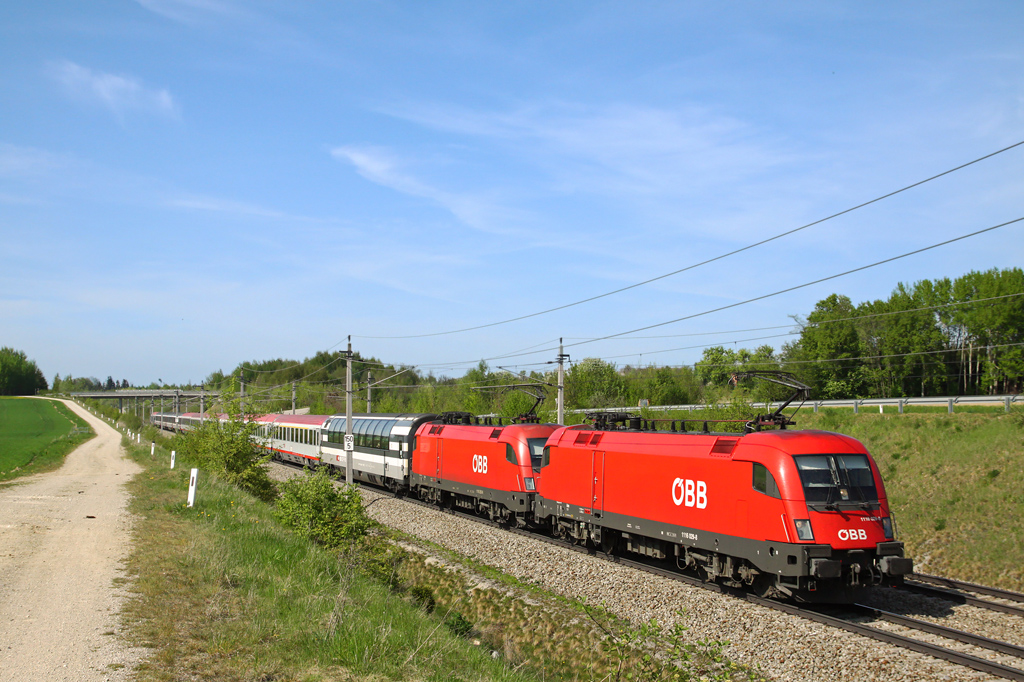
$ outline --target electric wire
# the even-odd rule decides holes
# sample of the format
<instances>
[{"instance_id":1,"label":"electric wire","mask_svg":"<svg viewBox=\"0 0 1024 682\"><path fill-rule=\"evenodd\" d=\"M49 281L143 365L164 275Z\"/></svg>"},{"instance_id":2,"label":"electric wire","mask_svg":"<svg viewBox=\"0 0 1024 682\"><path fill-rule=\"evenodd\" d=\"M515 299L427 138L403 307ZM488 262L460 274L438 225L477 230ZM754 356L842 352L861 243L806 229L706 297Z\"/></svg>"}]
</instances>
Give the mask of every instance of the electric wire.
<instances>
[{"instance_id":1,"label":"electric wire","mask_svg":"<svg viewBox=\"0 0 1024 682\"><path fill-rule=\"evenodd\" d=\"M499 321L460 329L422 334L395 336L354 336L354 338L381 340L394 340L424 338L456 334L503 325L543 315L587 303L643 286L712 263L766 244L887 199L1008 151L1024 144L1023 140L953 168L854 206L801 226L734 250L671 272L636 283L608 292L545 310Z\"/></svg>"},{"instance_id":2,"label":"electric wire","mask_svg":"<svg viewBox=\"0 0 1024 682\"><path fill-rule=\"evenodd\" d=\"M1022 221L1024 217L1021 217L937 243L853 269L773 292L716 308L674 319L618 333L595 338L566 345L566 347L574 347L615 338L688 320L770 298L859 272L976 236ZM504 355L494 358L486 358L486 360L507 359L516 355ZM554 349L548 349L521 354L528 355L538 352L549 352Z\"/></svg>"}]
</instances>

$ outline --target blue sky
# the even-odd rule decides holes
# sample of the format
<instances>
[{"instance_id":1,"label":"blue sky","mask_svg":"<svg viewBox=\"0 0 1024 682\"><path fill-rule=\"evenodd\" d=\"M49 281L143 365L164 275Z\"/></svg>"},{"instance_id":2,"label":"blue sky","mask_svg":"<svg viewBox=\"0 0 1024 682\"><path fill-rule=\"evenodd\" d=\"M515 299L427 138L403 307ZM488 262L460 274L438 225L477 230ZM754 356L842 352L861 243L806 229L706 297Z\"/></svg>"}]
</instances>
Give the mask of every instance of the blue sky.
<instances>
[{"instance_id":1,"label":"blue sky","mask_svg":"<svg viewBox=\"0 0 1024 682\"><path fill-rule=\"evenodd\" d=\"M1024 6L1015 2L802 3L390 2L269 3L228 0L88 1L2 4L0 20L0 344L24 350L47 374L186 383L248 360L307 357L352 339L359 352L453 376L484 358L491 365L542 369L562 336L573 360L600 356L621 365L693 363L707 344L780 347L787 339L736 330L789 324L834 291L862 301L887 297L897 283L1023 264L1021 223L837 280L619 339L585 342L761 296L1024 216L1024 146L910 191L735 256L583 305L464 333L408 338L500 322L584 299L683 268L840 211L1024 140Z\"/></svg>"}]
</instances>

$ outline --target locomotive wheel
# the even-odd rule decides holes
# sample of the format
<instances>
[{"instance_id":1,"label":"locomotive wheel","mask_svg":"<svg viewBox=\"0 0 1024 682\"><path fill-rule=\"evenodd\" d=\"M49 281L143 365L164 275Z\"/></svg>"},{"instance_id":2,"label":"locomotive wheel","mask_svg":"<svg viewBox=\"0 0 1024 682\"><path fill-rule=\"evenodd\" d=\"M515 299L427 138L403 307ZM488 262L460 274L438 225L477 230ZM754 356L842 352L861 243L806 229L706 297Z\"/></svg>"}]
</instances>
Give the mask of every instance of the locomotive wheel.
<instances>
[{"instance_id":1,"label":"locomotive wheel","mask_svg":"<svg viewBox=\"0 0 1024 682\"><path fill-rule=\"evenodd\" d=\"M601 536L601 551L609 555L614 555L617 553L620 537L620 535L618 531L603 529Z\"/></svg>"},{"instance_id":2,"label":"locomotive wheel","mask_svg":"<svg viewBox=\"0 0 1024 682\"><path fill-rule=\"evenodd\" d=\"M764 598L777 598L777 591L775 588L775 579L773 575L761 574L754 578L751 588L754 593L759 597Z\"/></svg>"}]
</instances>

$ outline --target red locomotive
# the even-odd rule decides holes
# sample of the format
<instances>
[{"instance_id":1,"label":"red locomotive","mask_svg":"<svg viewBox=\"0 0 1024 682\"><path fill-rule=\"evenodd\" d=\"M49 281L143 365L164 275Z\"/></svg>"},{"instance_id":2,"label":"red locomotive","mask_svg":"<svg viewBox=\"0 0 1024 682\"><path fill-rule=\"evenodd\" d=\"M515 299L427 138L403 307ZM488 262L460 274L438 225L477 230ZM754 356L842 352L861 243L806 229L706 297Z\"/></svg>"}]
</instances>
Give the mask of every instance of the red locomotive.
<instances>
[{"instance_id":1,"label":"red locomotive","mask_svg":"<svg viewBox=\"0 0 1024 682\"><path fill-rule=\"evenodd\" d=\"M912 570L912 560L903 557L903 544L896 542L884 488L875 463L861 443L849 437L821 431L769 431L721 434L649 430L640 419L614 414L599 421L597 428L584 426L564 427L552 434L542 456L533 519L559 536L599 545L607 552L626 551L661 559L673 558L679 567L698 570L704 577L731 585L751 587L760 594L809 601L849 601L860 587L895 583Z\"/></svg>"},{"instance_id":2,"label":"red locomotive","mask_svg":"<svg viewBox=\"0 0 1024 682\"><path fill-rule=\"evenodd\" d=\"M438 420L420 426L416 437L409 488L421 498L448 506L461 507L522 528L530 521L536 496L534 470L538 466L549 435L556 430L553 425L527 424L496 425L492 423L475 424L469 413L448 413Z\"/></svg>"}]
</instances>

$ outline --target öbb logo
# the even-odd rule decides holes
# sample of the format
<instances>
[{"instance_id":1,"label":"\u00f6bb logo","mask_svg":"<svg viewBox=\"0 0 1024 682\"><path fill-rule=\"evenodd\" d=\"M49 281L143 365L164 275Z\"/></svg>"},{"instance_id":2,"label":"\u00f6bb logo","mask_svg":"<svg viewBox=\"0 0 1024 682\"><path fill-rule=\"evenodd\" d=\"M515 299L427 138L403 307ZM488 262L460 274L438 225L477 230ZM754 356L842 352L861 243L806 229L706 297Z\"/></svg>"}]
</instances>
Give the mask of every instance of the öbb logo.
<instances>
[{"instance_id":1,"label":"\u00f6bb logo","mask_svg":"<svg viewBox=\"0 0 1024 682\"><path fill-rule=\"evenodd\" d=\"M707 505L707 487L705 481L696 481L688 479L676 478L673 483L672 488L672 496L675 506L695 507L699 509L704 509Z\"/></svg>"},{"instance_id":2,"label":"\u00f6bb logo","mask_svg":"<svg viewBox=\"0 0 1024 682\"><path fill-rule=\"evenodd\" d=\"M866 529L840 529L838 532L838 536L840 540L867 540Z\"/></svg>"},{"instance_id":3,"label":"\u00f6bb logo","mask_svg":"<svg viewBox=\"0 0 1024 682\"><path fill-rule=\"evenodd\" d=\"M474 455L472 462L472 470L476 473L487 474L488 466L487 456Z\"/></svg>"}]
</instances>

